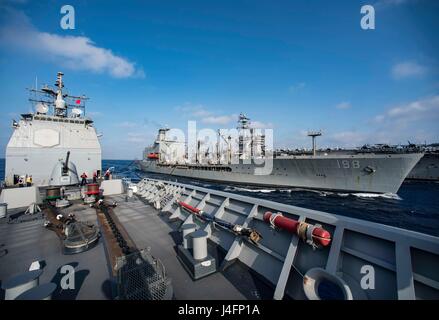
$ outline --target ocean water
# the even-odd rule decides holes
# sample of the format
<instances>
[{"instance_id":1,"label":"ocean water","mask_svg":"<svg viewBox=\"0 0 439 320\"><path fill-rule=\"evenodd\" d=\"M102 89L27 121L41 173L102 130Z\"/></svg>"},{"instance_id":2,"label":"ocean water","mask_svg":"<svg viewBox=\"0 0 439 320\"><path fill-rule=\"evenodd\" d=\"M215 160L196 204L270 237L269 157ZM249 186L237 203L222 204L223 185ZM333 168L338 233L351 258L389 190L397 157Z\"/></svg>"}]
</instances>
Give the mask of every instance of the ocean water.
<instances>
[{"instance_id":1,"label":"ocean water","mask_svg":"<svg viewBox=\"0 0 439 320\"><path fill-rule=\"evenodd\" d=\"M102 169L105 170L109 167L114 167L115 173L121 176L128 177L135 181L145 177L157 178L193 184L204 187L274 201L297 206L380 223L429 234L439 236L439 182L422 182L414 181L404 182L397 194L367 194L357 193L353 194L330 192L312 191L296 188L285 189L263 188L258 188L216 183L164 175L146 173L139 170L133 161L121 160L103 160ZM0 180L4 180L4 159L0 159Z\"/></svg>"}]
</instances>

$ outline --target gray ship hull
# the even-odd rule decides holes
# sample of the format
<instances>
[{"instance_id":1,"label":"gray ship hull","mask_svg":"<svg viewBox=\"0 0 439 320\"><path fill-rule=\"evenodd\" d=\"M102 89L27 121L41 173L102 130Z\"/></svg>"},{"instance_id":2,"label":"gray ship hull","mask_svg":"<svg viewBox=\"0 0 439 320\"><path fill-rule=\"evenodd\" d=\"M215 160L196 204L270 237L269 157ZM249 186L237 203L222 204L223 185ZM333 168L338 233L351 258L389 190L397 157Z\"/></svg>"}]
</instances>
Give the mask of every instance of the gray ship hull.
<instances>
[{"instance_id":1,"label":"gray ship hull","mask_svg":"<svg viewBox=\"0 0 439 320\"><path fill-rule=\"evenodd\" d=\"M318 156L277 157L273 161L273 169L270 175L255 175L255 166L246 164L219 165L175 165L161 164L156 161L146 159L139 162L140 169L146 172L157 173L206 180L240 184L263 186L272 186L290 188L299 188L351 192L384 193L396 193L406 177L423 155L419 153L409 153L405 154L377 154Z\"/></svg>"},{"instance_id":2,"label":"gray ship hull","mask_svg":"<svg viewBox=\"0 0 439 320\"><path fill-rule=\"evenodd\" d=\"M426 180L439 181L439 153L426 153L423 158L419 161L407 177L407 179L414 180Z\"/></svg>"}]
</instances>

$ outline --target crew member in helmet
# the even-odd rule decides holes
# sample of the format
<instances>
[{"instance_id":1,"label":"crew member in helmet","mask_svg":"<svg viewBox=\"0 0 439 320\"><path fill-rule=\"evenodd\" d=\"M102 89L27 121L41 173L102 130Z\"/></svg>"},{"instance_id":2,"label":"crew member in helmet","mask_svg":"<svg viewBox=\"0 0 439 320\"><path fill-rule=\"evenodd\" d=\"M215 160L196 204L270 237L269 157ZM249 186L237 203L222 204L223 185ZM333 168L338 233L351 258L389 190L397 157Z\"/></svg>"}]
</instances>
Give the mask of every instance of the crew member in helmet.
<instances>
[{"instance_id":1,"label":"crew member in helmet","mask_svg":"<svg viewBox=\"0 0 439 320\"><path fill-rule=\"evenodd\" d=\"M81 186L86 185L87 183L87 175L84 171L83 173L80 177L82 178L81 182Z\"/></svg>"}]
</instances>

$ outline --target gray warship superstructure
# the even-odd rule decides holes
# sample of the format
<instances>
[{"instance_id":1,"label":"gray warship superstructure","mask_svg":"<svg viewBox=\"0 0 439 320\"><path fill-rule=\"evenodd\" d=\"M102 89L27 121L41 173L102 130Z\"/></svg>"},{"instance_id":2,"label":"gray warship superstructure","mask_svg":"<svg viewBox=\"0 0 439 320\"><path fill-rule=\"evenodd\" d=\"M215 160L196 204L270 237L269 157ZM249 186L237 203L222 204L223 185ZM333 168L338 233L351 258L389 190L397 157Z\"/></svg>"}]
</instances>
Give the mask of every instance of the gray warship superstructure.
<instances>
[{"instance_id":1,"label":"gray warship superstructure","mask_svg":"<svg viewBox=\"0 0 439 320\"><path fill-rule=\"evenodd\" d=\"M140 168L144 171L207 180L250 185L288 188L292 187L347 192L390 193L396 193L406 177L423 155L421 151L395 153L379 152L351 152L325 153L317 152L316 148L315 139L322 132L310 132L309 136L313 137L313 148L311 152L291 155L278 154L260 147L258 153L252 152L252 159L272 161L272 170L265 174L256 174L260 167L243 155L242 145L246 140L239 135L239 148L237 152L233 153L230 147L230 136L226 138L219 136L219 140L223 139L227 145L223 152L217 151L217 155L207 159L199 149L199 142L197 143L195 164L188 160L188 155L185 149L185 144L167 136L169 129L160 129L157 139L152 146L145 149L143 160L138 162ZM250 128L250 151L255 144L264 145L265 139L263 135L254 135ZM249 119L241 114L239 120L238 130L245 130L249 128ZM233 155L237 161L230 161Z\"/></svg>"},{"instance_id":2,"label":"gray warship superstructure","mask_svg":"<svg viewBox=\"0 0 439 320\"><path fill-rule=\"evenodd\" d=\"M90 177L95 173L101 171L101 149L99 140L92 119L85 117L85 102L88 98L84 96L72 96L63 92L63 73L58 72L55 89L45 86L40 89L35 88L30 90L31 94L30 101L34 104L35 113L22 114L19 121L13 121L13 132L6 149L6 159L5 182L7 187L17 186L21 184L26 184L27 177L32 177L32 184L38 186L45 186L50 185L53 174L57 175L56 165L65 162L69 170L76 170L79 175L85 172ZM69 175L65 175L65 184L73 184L75 181L69 181ZM68 151L70 155L67 160Z\"/></svg>"}]
</instances>

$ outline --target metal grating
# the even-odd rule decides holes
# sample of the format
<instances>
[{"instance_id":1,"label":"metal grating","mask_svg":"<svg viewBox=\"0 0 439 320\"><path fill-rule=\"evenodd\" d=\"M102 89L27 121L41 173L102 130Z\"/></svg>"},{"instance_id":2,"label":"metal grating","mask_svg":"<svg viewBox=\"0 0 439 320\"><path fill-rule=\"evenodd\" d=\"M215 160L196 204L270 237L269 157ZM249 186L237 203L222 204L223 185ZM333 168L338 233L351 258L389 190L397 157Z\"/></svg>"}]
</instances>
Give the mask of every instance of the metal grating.
<instances>
[{"instance_id":1,"label":"metal grating","mask_svg":"<svg viewBox=\"0 0 439 320\"><path fill-rule=\"evenodd\" d=\"M128 255L117 258L117 286L119 299L124 300L168 300L172 298L172 288L170 279L166 277L164 267L160 261L152 256L148 250L140 250Z\"/></svg>"}]
</instances>

